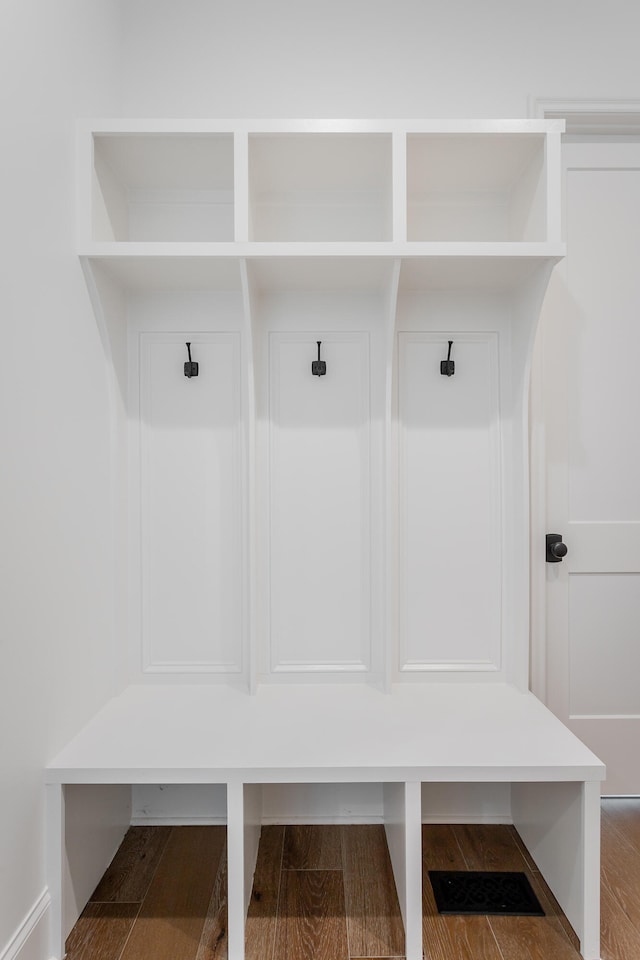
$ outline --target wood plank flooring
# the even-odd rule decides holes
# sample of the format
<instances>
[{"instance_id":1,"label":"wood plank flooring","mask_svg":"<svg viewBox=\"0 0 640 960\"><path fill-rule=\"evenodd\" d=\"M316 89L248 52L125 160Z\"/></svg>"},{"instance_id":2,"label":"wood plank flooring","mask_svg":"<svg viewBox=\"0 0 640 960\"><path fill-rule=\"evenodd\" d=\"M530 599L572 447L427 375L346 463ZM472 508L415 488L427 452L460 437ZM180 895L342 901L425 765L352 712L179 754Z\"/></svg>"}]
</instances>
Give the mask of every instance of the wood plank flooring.
<instances>
[{"instance_id":1,"label":"wood plank flooring","mask_svg":"<svg viewBox=\"0 0 640 960\"><path fill-rule=\"evenodd\" d=\"M247 922L246 960L308 960L352 960L399 957L404 954L404 934L383 827L377 825L349 826L268 826L263 828Z\"/></svg>"},{"instance_id":2,"label":"wood plank flooring","mask_svg":"<svg viewBox=\"0 0 640 960\"><path fill-rule=\"evenodd\" d=\"M247 924L246 960L398 960L404 956L404 935L383 828L377 825L359 826L267 826L263 828ZM226 832L224 827L132 827L67 941L67 960L227 960L226 921ZM512 826L424 825L423 830L423 927L425 960L579 960L576 938ZM604 800L602 808L602 960L636 960L640 955L640 800ZM518 870L525 871L547 915L543 918L439 916L427 874L428 869Z\"/></svg>"},{"instance_id":3,"label":"wood plank flooring","mask_svg":"<svg viewBox=\"0 0 640 960\"><path fill-rule=\"evenodd\" d=\"M513 827L494 825L455 826L425 825L423 829L423 939L425 954L431 960L451 960L455 957L467 960L556 960L578 960L579 954L573 932L562 916L541 876L532 866ZM438 915L427 872L431 870L501 870L525 872L545 912L546 917L452 917Z\"/></svg>"},{"instance_id":4,"label":"wood plank flooring","mask_svg":"<svg viewBox=\"0 0 640 960\"><path fill-rule=\"evenodd\" d=\"M601 924L601 960L633 960L640 957L640 904L638 892L640 888L640 799L610 799L602 801Z\"/></svg>"},{"instance_id":5,"label":"wood plank flooring","mask_svg":"<svg viewBox=\"0 0 640 960\"><path fill-rule=\"evenodd\" d=\"M131 828L67 941L67 960L211 960L226 957L226 924L224 895L221 890L226 862L226 829L222 826L173 828L163 827ZM218 948L218 941L225 941L223 953Z\"/></svg>"}]
</instances>

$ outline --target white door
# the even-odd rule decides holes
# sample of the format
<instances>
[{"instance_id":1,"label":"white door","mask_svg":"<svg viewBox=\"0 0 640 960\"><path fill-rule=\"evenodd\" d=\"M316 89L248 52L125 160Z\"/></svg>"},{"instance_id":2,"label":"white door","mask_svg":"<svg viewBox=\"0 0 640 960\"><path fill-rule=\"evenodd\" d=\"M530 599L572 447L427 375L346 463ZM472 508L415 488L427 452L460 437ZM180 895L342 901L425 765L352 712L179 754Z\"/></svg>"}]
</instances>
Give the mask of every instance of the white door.
<instances>
[{"instance_id":1,"label":"white door","mask_svg":"<svg viewBox=\"0 0 640 960\"><path fill-rule=\"evenodd\" d=\"M561 563L546 564L547 636L547 705L607 764L606 794L640 794L640 142L587 141L564 144L565 229L569 255L554 273L542 317L542 341L547 483L547 531L562 534L569 553Z\"/></svg>"}]
</instances>

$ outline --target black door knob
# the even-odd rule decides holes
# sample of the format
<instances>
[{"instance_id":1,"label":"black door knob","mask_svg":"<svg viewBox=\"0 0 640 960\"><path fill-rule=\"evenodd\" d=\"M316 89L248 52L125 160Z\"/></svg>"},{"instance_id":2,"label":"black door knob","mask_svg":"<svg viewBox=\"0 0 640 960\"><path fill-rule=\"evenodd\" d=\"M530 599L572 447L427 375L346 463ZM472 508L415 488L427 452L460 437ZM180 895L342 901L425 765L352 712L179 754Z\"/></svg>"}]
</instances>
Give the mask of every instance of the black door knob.
<instances>
[{"instance_id":1,"label":"black door knob","mask_svg":"<svg viewBox=\"0 0 640 960\"><path fill-rule=\"evenodd\" d=\"M563 558L567 555L568 549L566 545L562 540L562 535L558 534L546 534L546 562L553 563L561 562Z\"/></svg>"}]
</instances>

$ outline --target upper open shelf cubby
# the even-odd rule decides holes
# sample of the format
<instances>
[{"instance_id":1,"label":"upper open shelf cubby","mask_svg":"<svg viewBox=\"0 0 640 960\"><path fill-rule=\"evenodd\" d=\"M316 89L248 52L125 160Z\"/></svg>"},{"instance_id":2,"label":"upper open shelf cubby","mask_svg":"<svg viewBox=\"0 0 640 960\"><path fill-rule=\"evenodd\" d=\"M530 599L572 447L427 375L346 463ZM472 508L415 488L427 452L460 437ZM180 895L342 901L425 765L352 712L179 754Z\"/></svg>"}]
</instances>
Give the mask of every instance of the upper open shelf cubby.
<instances>
[{"instance_id":1,"label":"upper open shelf cubby","mask_svg":"<svg viewBox=\"0 0 640 960\"><path fill-rule=\"evenodd\" d=\"M78 234L80 250L88 256L149 257L295 257L312 256L429 258L491 256L508 257L557 255L561 244L560 215L560 121L365 120L166 120L80 121Z\"/></svg>"},{"instance_id":2,"label":"upper open shelf cubby","mask_svg":"<svg viewBox=\"0 0 640 960\"><path fill-rule=\"evenodd\" d=\"M92 240L100 241L232 241L234 237L234 162L233 133L183 134L141 134L93 133Z\"/></svg>"},{"instance_id":3,"label":"upper open shelf cubby","mask_svg":"<svg viewBox=\"0 0 640 960\"><path fill-rule=\"evenodd\" d=\"M409 133L407 139L407 236L409 241L542 241L547 239L547 196L545 170L545 137L543 133Z\"/></svg>"},{"instance_id":4,"label":"upper open shelf cubby","mask_svg":"<svg viewBox=\"0 0 640 960\"><path fill-rule=\"evenodd\" d=\"M392 138L390 133L263 133L249 134L249 240L261 241L383 241L392 239Z\"/></svg>"}]
</instances>

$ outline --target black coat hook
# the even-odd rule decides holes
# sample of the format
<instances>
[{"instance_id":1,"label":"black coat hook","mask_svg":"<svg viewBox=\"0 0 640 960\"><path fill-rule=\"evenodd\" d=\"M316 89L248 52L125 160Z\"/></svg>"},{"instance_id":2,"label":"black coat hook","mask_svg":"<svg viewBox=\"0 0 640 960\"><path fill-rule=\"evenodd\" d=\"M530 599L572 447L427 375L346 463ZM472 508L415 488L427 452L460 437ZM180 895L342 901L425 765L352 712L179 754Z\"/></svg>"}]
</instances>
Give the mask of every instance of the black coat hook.
<instances>
[{"instance_id":1,"label":"black coat hook","mask_svg":"<svg viewBox=\"0 0 640 960\"><path fill-rule=\"evenodd\" d=\"M451 358L451 353L453 341L449 340L448 343L448 352L447 359L441 361L440 368L441 375L451 377L455 372L455 362Z\"/></svg>"},{"instance_id":2,"label":"black coat hook","mask_svg":"<svg viewBox=\"0 0 640 960\"><path fill-rule=\"evenodd\" d=\"M318 376L318 377L326 375L326 362L320 359L320 353L321 341L317 341L318 355L317 360L312 361L312 375Z\"/></svg>"},{"instance_id":3,"label":"black coat hook","mask_svg":"<svg viewBox=\"0 0 640 960\"><path fill-rule=\"evenodd\" d=\"M191 343L187 341L186 345L188 353L188 360L184 364L184 376L188 378L197 377L199 373L199 363L191 360Z\"/></svg>"}]
</instances>

